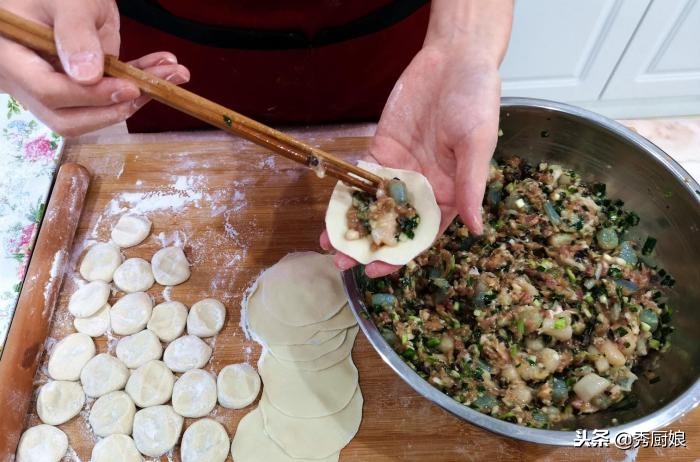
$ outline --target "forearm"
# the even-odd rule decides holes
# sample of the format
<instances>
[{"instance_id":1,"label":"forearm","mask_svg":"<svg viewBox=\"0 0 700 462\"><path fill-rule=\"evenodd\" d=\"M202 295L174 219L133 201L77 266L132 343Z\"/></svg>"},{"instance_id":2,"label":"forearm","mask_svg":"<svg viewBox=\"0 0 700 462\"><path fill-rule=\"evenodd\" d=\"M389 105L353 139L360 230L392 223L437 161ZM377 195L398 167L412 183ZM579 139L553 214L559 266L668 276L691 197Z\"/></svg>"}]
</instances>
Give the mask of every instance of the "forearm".
<instances>
[{"instance_id":1,"label":"forearm","mask_svg":"<svg viewBox=\"0 0 700 462\"><path fill-rule=\"evenodd\" d=\"M513 0L432 0L429 27L426 35L425 46L434 46L447 47L466 54L472 59L480 60L487 64L498 67L504 57L510 37L513 11Z\"/></svg>"}]
</instances>

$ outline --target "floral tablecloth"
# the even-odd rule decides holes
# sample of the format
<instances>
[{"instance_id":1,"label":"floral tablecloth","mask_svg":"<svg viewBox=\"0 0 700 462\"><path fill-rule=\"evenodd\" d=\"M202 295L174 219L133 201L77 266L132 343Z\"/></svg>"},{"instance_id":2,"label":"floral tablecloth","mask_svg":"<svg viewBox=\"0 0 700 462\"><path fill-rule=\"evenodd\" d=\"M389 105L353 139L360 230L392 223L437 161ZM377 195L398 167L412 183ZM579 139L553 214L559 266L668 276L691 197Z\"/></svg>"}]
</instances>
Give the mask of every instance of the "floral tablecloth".
<instances>
[{"instance_id":1,"label":"floral tablecloth","mask_svg":"<svg viewBox=\"0 0 700 462\"><path fill-rule=\"evenodd\" d=\"M0 94L0 356L4 344L37 233L42 219L51 185L58 165L63 143L62 139L39 121L8 95Z\"/></svg>"}]
</instances>

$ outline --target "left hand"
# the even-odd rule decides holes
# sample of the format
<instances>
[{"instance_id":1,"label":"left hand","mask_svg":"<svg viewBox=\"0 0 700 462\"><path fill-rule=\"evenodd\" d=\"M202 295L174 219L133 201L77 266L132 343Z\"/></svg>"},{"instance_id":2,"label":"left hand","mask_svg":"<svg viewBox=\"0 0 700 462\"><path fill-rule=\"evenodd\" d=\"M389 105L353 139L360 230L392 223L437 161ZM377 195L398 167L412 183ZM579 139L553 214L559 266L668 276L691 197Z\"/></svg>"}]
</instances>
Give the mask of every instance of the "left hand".
<instances>
[{"instance_id":1,"label":"left hand","mask_svg":"<svg viewBox=\"0 0 700 462\"><path fill-rule=\"evenodd\" d=\"M497 65L462 50L432 44L424 47L415 57L397 82L386 104L370 149L370 160L389 167L414 170L425 175L431 184L442 213L440 232L444 231L458 213L473 234L482 234L481 206L489 169L489 163L497 142L500 107L500 79ZM366 265L365 272L370 277L380 277L396 271L400 267L377 261ZM335 265L343 271L357 265L357 261L341 253L335 253ZM321 247L328 251L333 250L325 230L320 239Z\"/></svg>"}]
</instances>

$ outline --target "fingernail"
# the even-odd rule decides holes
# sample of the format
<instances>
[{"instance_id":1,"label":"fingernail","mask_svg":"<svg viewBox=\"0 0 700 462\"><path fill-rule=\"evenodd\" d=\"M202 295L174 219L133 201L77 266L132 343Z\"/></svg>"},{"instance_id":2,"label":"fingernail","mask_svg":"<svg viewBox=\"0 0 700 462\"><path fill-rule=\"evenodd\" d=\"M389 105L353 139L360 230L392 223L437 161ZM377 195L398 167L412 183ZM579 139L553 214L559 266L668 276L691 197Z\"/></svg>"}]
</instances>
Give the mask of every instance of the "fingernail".
<instances>
[{"instance_id":1,"label":"fingernail","mask_svg":"<svg viewBox=\"0 0 700 462\"><path fill-rule=\"evenodd\" d=\"M177 64L177 60L174 57L170 56L165 56L167 57L162 58L158 61L156 65L173 64Z\"/></svg>"},{"instance_id":2,"label":"fingernail","mask_svg":"<svg viewBox=\"0 0 700 462\"><path fill-rule=\"evenodd\" d=\"M100 68L97 54L92 52L79 52L81 53L76 53L70 56L68 73L74 78L80 80L88 80L99 76Z\"/></svg>"},{"instance_id":3,"label":"fingernail","mask_svg":"<svg viewBox=\"0 0 700 462\"><path fill-rule=\"evenodd\" d=\"M138 110L151 100L150 99L150 98L146 96L141 96L141 97L134 99L132 104L133 104L134 109Z\"/></svg>"},{"instance_id":4,"label":"fingernail","mask_svg":"<svg viewBox=\"0 0 700 462\"><path fill-rule=\"evenodd\" d=\"M111 98L112 102L117 103L121 103L136 99L139 95L139 92L130 87L128 88L124 88L117 90L111 94L110 98Z\"/></svg>"},{"instance_id":5,"label":"fingernail","mask_svg":"<svg viewBox=\"0 0 700 462\"><path fill-rule=\"evenodd\" d=\"M185 79L181 75L177 73L174 73L169 75L164 79L172 83L176 84L180 84L185 83Z\"/></svg>"}]
</instances>

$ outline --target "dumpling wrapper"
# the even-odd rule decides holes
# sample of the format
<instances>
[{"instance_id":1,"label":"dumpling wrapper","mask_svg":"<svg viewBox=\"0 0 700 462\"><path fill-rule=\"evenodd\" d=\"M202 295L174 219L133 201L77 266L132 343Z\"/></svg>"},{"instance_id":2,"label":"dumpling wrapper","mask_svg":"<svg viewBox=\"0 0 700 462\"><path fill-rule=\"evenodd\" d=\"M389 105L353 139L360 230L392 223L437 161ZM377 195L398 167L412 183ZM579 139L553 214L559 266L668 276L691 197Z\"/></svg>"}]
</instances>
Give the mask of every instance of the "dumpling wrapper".
<instances>
[{"instance_id":1,"label":"dumpling wrapper","mask_svg":"<svg viewBox=\"0 0 700 462\"><path fill-rule=\"evenodd\" d=\"M404 265L431 246L438 235L441 218L441 212L437 204L432 187L426 178L418 172L384 167L376 164L363 161L359 161L358 166L385 178L399 178L407 187L409 203L414 207L420 217L420 221L414 232L414 238L402 240L395 246L383 246L376 250L371 249L372 240L368 237L349 241L345 236L348 229L346 215L352 204L352 194L354 189L340 182L336 184L330 200L325 219L325 224L330 242L335 249L351 257L363 265L375 261L381 261L395 265Z\"/></svg>"}]
</instances>

